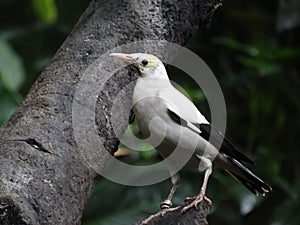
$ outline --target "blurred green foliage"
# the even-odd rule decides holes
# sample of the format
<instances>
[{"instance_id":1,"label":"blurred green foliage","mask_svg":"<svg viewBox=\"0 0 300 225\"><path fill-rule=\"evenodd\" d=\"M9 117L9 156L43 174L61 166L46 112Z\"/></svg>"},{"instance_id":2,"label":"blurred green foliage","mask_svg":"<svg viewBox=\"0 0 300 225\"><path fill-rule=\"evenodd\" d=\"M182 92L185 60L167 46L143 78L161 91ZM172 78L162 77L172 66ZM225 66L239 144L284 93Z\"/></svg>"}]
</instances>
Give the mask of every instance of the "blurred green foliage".
<instances>
[{"instance_id":1,"label":"blurred green foliage","mask_svg":"<svg viewBox=\"0 0 300 225\"><path fill-rule=\"evenodd\" d=\"M32 0L32 5L35 13L39 18L40 20L50 24L55 23L57 19L57 9L56 4L54 0Z\"/></svg>"},{"instance_id":2,"label":"blurred green foliage","mask_svg":"<svg viewBox=\"0 0 300 225\"><path fill-rule=\"evenodd\" d=\"M210 27L202 29L187 42L187 47L194 51L210 66L220 83L226 100L228 113L227 136L258 164L253 170L273 187L274 192L264 197L255 197L223 171L215 171L209 183L207 195L213 200L212 214L208 217L210 224L227 225L231 224L294 225L300 224L298 213L300 209L300 150L300 140L298 136L300 108L300 80L299 11L299 1L292 0L278 1L242 1L227 1L214 18ZM64 40L88 4L89 0L70 1L38 0L27 1L9 0L1 0L0 8L0 123L4 122L17 107L38 75L48 63ZM159 204L166 196L171 186L170 181L145 187L127 187L99 178L96 187L84 214L83 225L130 224L145 217L159 209ZM192 80L183 75L175 68L168 67L170 76L174 82L180 84L206 116L210 116L209 108L204 95ZM182 204L184 197L198 193L203 176L196 171L188 170L182 172L182 180L180 188L174 199L174 204ZM134 164L150 164L160 160L155 151L134 152L120 156L120 160ZM138 127L134 123L130 129L139 137ZM142 149L150 149L149 145L145 144ZM123 137L130 138L130 132ZM120 148L127 148L124 144Z\"/></svg>"},{"instance_id":3,"label":"blurred green foliage","mask_svg":"<svg viewBox=\"0 0 300 225\"><path fill-rule=\"evenodd\" d=\"M25 74L21 59L20 58L11 47L5 40L0 40L0 82L0 92L1 96L0 101L0 123L7 119L14 111L22 99L22 97L19 93L19 89L23 82L25 78Z\"/></svg>"}]
</instances>

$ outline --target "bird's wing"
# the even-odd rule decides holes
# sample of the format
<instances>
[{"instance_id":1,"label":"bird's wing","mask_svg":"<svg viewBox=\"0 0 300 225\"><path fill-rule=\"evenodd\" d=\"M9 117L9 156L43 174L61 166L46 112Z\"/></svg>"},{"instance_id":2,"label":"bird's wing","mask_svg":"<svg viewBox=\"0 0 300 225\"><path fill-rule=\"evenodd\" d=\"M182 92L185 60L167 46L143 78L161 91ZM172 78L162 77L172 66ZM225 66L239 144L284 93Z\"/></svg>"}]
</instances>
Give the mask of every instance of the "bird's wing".
<instances>
[{"instance_id":1,"label":"bird's wing","mask_svg":"<svg viewBox=\"0 0 300 225\"><path fill-rule=\"evenodd\" d=\"M178 124L186 127L200 135L203 138L209 142L215 147L220 150L220 152L241 162L245 162L249 163L254 164L254 162L246 156L239 151L237 149L224 135L215 128L209 124L205 118L198 110L192 102L182 94L175 89L175 92L174 90L167 92L170 94L167 96L163 96L167 99L171 99L172 102L167 104L167 113L172 120Z\"/></svg>"},{"instance_id":2,"label":"bird's wing","mask_svg":"<svg viewBox=\"0 0 300 225\"><path fill-rule=\"evenodd\" d=\"M209 124L198 124L199 128L200 126L201 135L204 139L209 140L212 145L220 147L220 151L224 153L228 156L239 161L245 162L249 163L254 164L254 162L246 156L239 151L222 133L215 128Z\"/></svg>"},{"instance_id":3,"label":"bird's wing","mask_svg":"<svg viewBox=\"0 0 300 225\"><path fill-rule=\"evenodd\" d=\"M254 162L246 156L239 151L237 149L234 145L215 128L209 124L205 123L200 124L198 123L192 123L182 118L171 109L167 109L167 112L171 119L175 122L190 129L191 130L197 133L203 138L209 142L215 147L220 149L220 153L221 152L232 158L237 160L238 161L254 164Z\"/></svg>"},{"instance_id":4,"label":"bird's wing","mask_svg":"<svg viewBox=\"0 0 300 225\"><path fill-rule=\"evenodd\" d=\"M160 91L159 96L159 97L164 99L168 109L172 110L174 112L179 116L190 123L209 123L206 119L199 111L190 99L188 98L176 89L171 85L169 87L164 89Z\"/></svg>"}]
</instances>

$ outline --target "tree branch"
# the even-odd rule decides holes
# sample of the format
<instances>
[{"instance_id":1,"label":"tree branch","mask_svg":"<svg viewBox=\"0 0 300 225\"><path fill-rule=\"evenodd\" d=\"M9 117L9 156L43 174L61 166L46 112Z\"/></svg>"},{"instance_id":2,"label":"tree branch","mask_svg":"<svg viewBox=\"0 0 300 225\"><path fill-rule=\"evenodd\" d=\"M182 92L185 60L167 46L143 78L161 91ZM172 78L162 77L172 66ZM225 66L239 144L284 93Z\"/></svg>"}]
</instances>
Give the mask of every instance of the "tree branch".
<instances>
[{"instance_id":1,"label":"tree branch","mask_svg":"<svg viewBox=\"0 0 300 225\"><path fill-rule=\"evenodd\" d=\"M45 224L49 225L54 224L72 225L80 223L83 210L94 184L96 173L82 157L73 134L72 119L72 106L76 87L88 67L102 54L118 45L144 39L164 40L180 44L184 44L199 25L206 25L220 4L221 0L201 0L171 1L155 0L127 1L93 0L67 39L59 49L49 65L41 74L20 106L7 122L0 129L0 224ZM118 73L108 81L105 92L107 96L101 95L96 108L97 113L96 118L100 138L104 140L104 147L111 153L117 150L119 141L113 131L111 123L111 100L115 98L120 90L133 79L130 73ZM124 110L120 109L119 116L119 129L125 131L128 120L122 113ZM104 154L99 162L99 167L103 168L107 158ZM129 95L123 106L125 108L131 105L131 99ZM99 78L106 76L99 71Z\"/></svg>"},{"instance_id":2,"label":"tree branch","mask_svg":"<svg viewBox=\"0 0 300 225\"><path fill-rule=\"evenodd\" d=\"M184 206L178 207L173 211L165 213L167 214L162 215L159 213L152 215L148 218L140 222L133 224L136 225L162 225L160 224L176 225L180 224L181 225L208 225L206 218L210 210L210 206L205 202L201 202L198 207L198 209L194 208L191 209L182 215L181 211L183 207Z\"/></svg>"}]
</instances>

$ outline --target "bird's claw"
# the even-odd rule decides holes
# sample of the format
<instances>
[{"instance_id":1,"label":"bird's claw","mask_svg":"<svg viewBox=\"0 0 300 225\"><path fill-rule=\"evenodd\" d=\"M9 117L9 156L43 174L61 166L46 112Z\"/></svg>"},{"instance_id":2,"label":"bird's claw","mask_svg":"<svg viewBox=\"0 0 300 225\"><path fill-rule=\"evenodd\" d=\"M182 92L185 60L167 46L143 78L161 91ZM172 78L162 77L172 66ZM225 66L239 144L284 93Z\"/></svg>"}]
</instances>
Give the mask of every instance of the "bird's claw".
<instances>
[{"instance_id":1,"label":"bird's claw","mask_svg":"<svg viewBox=\"0 0 300 225\"><path fill-rule=\"evenodd\" d=\"M192 208L196 208L198 211L198 205L203 201L205 201L208 205L212 205L212 201L203 194L200 194L200 195L193 197L189 197L185 198L185 202L191 202L191 203L184 207L181 211L182 214L186 212L190 209Z\"/></svg>"},{"instance_id":2,"label":"bird's claw","mask_svg":"<svg viewBox=\"0 0 300 225\"><path fill-rule=\"evenodd\" d=\"M193 196L195 197L186 197L184 201L187 202L191 202L195 200L198 196ZM208 198L209 197L203 196L203 201L205 201L208 205L212 205L212 201Z\"/></svg>"}]
</instances>

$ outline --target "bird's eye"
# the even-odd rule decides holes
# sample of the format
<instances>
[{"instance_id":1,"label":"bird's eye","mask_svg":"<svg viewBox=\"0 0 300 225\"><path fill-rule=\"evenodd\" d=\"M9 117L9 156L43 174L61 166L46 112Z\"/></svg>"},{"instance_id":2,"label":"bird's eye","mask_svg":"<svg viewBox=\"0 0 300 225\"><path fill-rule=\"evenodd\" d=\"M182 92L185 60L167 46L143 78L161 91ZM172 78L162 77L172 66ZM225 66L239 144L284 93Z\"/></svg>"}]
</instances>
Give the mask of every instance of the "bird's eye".
<instances>
[{"instance_id":1,"label":"bird's eye","mask_svg":"<svg viewBox=\"0 0 300 225\"><path fill-rule=\"evenodd\" d=\"M145 66L148 64L148 60L145 59L141 61L142 65Z\"/></svg>"}]
</instances>

